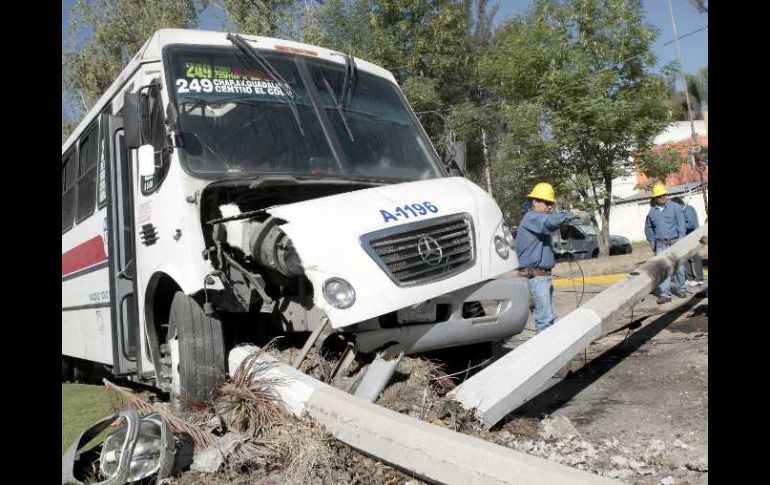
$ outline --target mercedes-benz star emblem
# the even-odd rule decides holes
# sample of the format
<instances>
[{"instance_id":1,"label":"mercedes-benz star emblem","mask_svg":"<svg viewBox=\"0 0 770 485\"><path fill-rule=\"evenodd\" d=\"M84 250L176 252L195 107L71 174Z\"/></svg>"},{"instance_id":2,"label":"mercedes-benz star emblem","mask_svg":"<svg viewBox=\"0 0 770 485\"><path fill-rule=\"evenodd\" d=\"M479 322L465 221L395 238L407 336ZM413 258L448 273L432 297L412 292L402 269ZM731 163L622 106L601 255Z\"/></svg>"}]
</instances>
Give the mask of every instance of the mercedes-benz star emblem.
<instances>
[{"instance_id":1,"label":"mercedes-benz star emblem","mask_svg":"<svg viewBox=\"0 0 770 485\"><path fill-rule=\"evenodd\" d=\"M435 266L439 264L443 258L443 254L441 246L434 238L427 236L420 238L417 246L418 252L424 262L431 265Z\"/></svg>"}]
</instances>

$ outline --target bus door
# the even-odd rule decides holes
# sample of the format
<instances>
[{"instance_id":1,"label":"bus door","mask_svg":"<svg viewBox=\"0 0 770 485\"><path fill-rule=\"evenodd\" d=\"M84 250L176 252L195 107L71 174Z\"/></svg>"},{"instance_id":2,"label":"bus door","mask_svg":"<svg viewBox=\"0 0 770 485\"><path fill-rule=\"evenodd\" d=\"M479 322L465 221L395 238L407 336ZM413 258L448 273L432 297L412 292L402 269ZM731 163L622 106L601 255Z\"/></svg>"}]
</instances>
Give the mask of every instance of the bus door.
<instances>
[{"instance_id":1,"label":"bus door","mask_svg":"<svg viewBox=\"0 0 770 485\"><path fill-rule=\"evenodd\" d=\"M108 214L107 229L109 238L110 284L112 306L114 367L112 372L117 375L141 372L141 364L139 338L139 324L135 285L135 258L133 228L133 198L132 191L133 183L130 156L125 144L122 117L104 114L103 121L107 170L109 210Z\"/></svg>"}]
</instances>

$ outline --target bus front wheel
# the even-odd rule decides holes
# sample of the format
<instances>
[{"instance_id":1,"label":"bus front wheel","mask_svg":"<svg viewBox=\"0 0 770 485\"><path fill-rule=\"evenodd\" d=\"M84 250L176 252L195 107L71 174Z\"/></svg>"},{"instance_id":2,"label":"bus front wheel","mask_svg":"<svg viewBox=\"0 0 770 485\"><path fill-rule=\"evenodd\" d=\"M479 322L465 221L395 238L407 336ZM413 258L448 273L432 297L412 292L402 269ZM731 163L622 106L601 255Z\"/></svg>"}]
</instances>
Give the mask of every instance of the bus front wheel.
<instances>
[{"instance_id":1,"label":"bus front wheel","mask_svg":"<svg viewBox=\"0 0 770 485\"><path fill-rule=\"evenodd\" d=\"M180 400L178 404L182 407L188 407L194 401L210 402L215 391L223 381L225 374L225 353L222 326L222 322L218 319L207 316L197 302L179 290L174 296L171 307L167 336L166 349L177 348L176 372L172 372L172 389L177 392Z\"/></svg>"}]
</instances>

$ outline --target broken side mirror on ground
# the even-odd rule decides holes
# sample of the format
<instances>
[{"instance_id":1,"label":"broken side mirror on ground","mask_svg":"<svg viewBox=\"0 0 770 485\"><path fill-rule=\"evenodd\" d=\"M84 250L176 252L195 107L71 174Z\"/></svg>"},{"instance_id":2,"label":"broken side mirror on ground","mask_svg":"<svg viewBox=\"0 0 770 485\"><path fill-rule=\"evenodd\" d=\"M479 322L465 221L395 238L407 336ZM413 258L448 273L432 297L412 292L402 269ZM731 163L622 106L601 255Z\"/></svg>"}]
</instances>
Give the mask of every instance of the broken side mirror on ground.
<instances>
[{"instance_id":1,"label":"broken side mirror on ground","mask_svg":"<svg viewBox=\"0 0 770 485\"><path fill-rule=\"evenodd\" d=\"M107 416L86 429L72 444L62 456L62 484L98 483L100 485L119 485L135 482L155 475L160 480L169 477L174 471L190 466L192 453L185 453L182 449L189 444L186 440L174 436L168 423L156 412L143 418L135 411L131 410ZM103 442L87 450L81 450L111 425L118 425L117 429L106 436Z\"/></svg>"}]
</instances>

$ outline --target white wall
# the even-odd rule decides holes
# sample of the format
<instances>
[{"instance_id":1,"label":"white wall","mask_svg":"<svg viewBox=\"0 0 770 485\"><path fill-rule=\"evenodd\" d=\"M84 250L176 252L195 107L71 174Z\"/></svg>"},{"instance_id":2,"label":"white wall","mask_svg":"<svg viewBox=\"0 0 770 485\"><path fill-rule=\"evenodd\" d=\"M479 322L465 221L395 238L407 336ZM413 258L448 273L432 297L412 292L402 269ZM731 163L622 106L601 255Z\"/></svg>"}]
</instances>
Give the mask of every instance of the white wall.
<instances>
[{"instance_id":1,"label":"white wall","mask_svg":"<svg viewBox=\"0 0 770 485\"><path fill-rule=\"evenodd\" d=\"M619 177L612 180L612 197L623 198L628 197L639 193L634 189L637 184L636 175L634 174L624 177Z\"/></svg>"},{"instance_id":2,"label":"white wall","mask_svg":"<svg viewBox=\"0 0 770 485\"><path fill-rule=\"evenodd\" d=\"M610 234L623 236L628 238L633 242L645 240L644 229L645 220L650 208L649 199L639 201L615 205L611 207L610 222ZM695 208L698 218L699 223L702 225L705 220L706 216L705 208L702 193L694 193L688 203L688 197L682 196L683 200Z\"/></svg>"},{"instance_id":3,"label":"white wall","mask_svg":"<svg viewBox=\"0 0 770 485\"><path fill-rule=\"evenodd\" d=\"M691 127L689 121L678 121L670 124L665 131L656 136L653 142L656 146L665 143L682 141L691 138ZM705 121L701 120L695 120L694 123L696 133L700 136L706 134Z\"/></svg>"}]
</instances>

